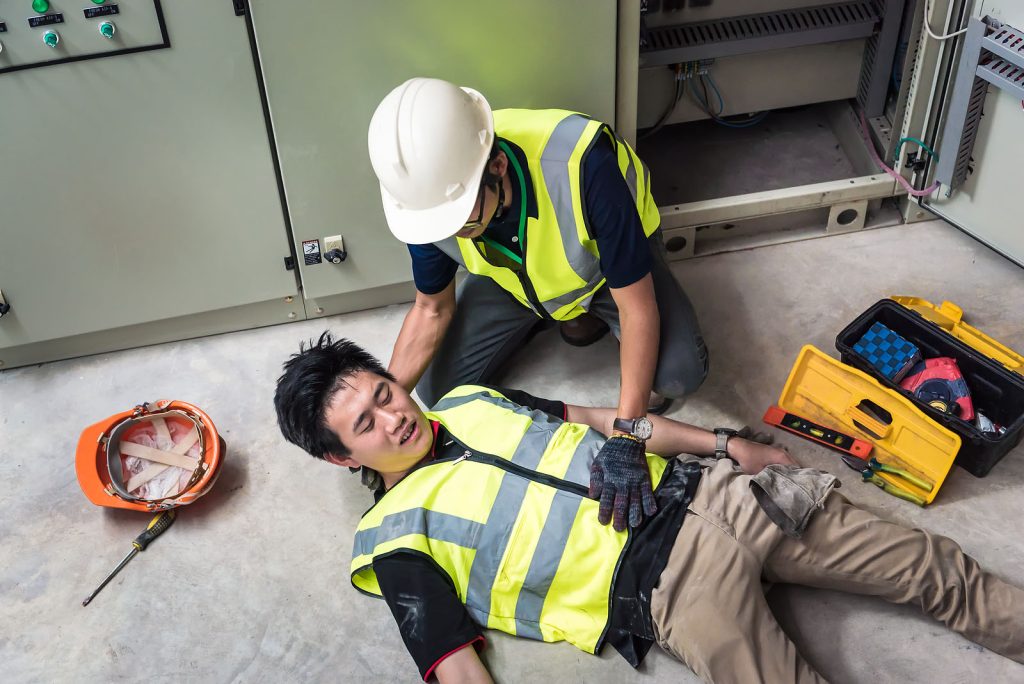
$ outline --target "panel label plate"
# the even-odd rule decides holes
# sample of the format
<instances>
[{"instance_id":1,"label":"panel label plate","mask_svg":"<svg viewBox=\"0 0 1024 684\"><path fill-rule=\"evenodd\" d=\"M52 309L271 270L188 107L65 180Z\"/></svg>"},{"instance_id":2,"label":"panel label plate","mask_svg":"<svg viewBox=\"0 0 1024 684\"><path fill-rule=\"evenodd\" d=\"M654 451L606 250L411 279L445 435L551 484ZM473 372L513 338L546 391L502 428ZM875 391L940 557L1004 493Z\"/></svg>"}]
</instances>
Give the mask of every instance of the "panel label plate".
<instances>
[{"instance_id":1,"label":"panel label plate","mask_svg":"<svg viewBox=\"0 0 1024 684\"><path fill-rule=\"evenodd\" d=\"M302 247L304 263L308 266L322 263L322 257L320 247L319 239L314 239L312 240L306 240L302 242Z\"/></svg>"},{"instance_id":2,"label":"panel label plate","mask_svg":"<svg viewBox=\"0 0 1024 684\"><path fill-rule=\"evenodd\" d=\"M115 4L110 4L97 7L85 8L83 12L86 19L90 19L98 17L114 15L119 14L119 6Z\"/></svg>"},{"instance_id":3,"label":"panel label plate","mask_svg":"<svg viewBox=\"0 0 1024 684\"><path fill-rule=\"evenodd\" d=\"M64 24L64 15L61 13L52 13L28 18L29 27L35 28L57 24Z\"/></svg>"}]
</instances>

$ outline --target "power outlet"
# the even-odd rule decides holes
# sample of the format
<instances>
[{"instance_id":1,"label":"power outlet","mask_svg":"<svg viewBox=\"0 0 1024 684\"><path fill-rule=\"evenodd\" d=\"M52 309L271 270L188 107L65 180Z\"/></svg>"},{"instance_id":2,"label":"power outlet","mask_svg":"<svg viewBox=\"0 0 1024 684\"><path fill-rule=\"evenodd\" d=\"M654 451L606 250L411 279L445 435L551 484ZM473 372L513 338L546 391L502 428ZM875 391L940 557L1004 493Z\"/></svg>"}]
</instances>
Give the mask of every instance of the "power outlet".
<instances>
[{"instance_id":1,"label":"power outlet","mask_svg":"<svg viewBox=\"0 0 1024 684\"><path fill-rule=\"evenodd\" d=\"M334 249L344 250L343 236L339 235L323 237L324 251L328 252Z\"/></svg>"}]
</instances>

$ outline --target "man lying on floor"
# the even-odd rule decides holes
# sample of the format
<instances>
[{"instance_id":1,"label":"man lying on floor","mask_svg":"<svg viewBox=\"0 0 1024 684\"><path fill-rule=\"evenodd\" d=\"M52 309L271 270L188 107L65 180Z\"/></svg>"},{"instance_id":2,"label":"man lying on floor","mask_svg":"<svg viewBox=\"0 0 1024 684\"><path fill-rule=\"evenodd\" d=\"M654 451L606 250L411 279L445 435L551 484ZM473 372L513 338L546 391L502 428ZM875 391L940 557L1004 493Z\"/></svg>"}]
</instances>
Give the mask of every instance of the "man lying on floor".
<instances>
[{"instance_id":1,"label":"man lying on floor","mask_svg":"<svg viewBox=\"0 0 1024 684\"><path fill-rule=\"evenodd\" d=\"M333 341L327 333L286 362L274 398L283 436L317 458L380 476L375 505L364 514L355 533L351 577L357 589L386 600L424 680L436 675L441 682L491 681L476 651L483 646L480 626L548 642L565 640L590 653L609 643L636 667L654 641L709 682L822 682L776 623L762 592L762 579L878 596L896 603L912 603L970 639L1018 662L1024 662L1024 592L985 572L951 540L884 521L833 493L835 477L793 465L784 451L733 437L725 443L728 458L699 460L686 454L711 455L720 444L715 433L655 416L642 474L622 462L594 462L615 417L613 409L585 408L479 386L458 386L425 414L374 357L347 340ZM589 497L588 487L626 493L617 506L615 526L625 528L627 507L632 527L620 530L599 521L599 502ZM640 510L644 487L648 480L656 497ZM615 496L605 493L605 523Z\"/></svg>"}]
</instances>

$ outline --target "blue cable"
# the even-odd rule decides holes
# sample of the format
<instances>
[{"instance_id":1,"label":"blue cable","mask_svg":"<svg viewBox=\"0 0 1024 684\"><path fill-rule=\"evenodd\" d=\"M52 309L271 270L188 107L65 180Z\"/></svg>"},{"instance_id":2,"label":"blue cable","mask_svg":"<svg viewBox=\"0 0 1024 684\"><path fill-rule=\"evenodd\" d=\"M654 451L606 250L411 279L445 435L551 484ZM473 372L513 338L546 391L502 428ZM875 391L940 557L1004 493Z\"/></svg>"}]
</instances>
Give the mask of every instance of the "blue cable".
<instances>
[{"instance_id":1,"label":"blue cable","mask_svg":"<svg viewBox=\"0 0 1024 684\"><path fill-rule=\"evenodd\" d=\"M769 114L767 110L753 117L747 121L740 123L729 122L719 118L724 110L724 100L719 89L710 74L705 74L701 78L705 79L712 89L719 103L719 110L717 114L712 113L709 105L695 87L692 89L695 95L702 106L715 122L726 127L739 129L751 127L755 126L765 120Z\"/></svg>"}]
</instances>

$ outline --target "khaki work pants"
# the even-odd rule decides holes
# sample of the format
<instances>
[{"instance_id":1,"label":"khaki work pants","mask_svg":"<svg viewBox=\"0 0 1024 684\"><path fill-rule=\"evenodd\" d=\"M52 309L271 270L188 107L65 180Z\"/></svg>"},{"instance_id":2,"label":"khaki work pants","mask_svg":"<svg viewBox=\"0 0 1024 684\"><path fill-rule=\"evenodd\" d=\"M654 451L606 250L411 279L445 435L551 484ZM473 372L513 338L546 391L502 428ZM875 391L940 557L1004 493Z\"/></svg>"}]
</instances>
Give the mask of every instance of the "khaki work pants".
<instances>
[{"instance_id":1,"label":"khaki work pants","mask_svg":"<svg viewBox=\"0 0 1024 684\"><path fill-rule=\"evenodd\" d=\"M853 505L836 493L829 494L798 540L785 535L764 513L749 489L750 477L744 475L726 458L706 471L652 599L652 616L660 647L684 662L706 682L819 682L826 681L806 663L776 621L763 595L761 580L817 587L880 597L895 603L911 603L971 640L1016 661L1024 663L1024 592L985 572L950 539L890 523Z\"/></svg>"}]
</instances>

